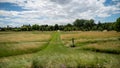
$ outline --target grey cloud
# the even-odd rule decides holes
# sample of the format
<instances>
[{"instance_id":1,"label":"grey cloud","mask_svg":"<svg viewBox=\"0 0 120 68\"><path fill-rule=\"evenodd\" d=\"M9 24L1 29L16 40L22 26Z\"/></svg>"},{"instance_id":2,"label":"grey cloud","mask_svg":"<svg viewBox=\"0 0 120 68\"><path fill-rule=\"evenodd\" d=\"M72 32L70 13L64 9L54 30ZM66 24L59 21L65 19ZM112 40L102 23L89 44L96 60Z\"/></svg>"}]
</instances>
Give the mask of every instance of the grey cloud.
<instances>
[{"instance_id":1,"label":"grey cloud","mask_svg":"<svg viewBox=\"0 0 120 68\"><path fill-rule=\"evenodd\" d=\"M55 2L59 4L67 4L71 2L73 0L50 0L51 2Z\"/></svg>"}]
</instances>

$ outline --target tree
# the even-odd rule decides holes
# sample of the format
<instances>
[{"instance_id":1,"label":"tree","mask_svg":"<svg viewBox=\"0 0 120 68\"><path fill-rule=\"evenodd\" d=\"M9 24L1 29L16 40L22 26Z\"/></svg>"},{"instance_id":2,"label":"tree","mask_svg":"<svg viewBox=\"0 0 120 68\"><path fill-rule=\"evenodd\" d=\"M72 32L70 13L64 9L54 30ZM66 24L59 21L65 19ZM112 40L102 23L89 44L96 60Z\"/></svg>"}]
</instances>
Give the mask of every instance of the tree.
<instances>
[{"instance_id":1,"label":"tree","mask_svg":"<svg viewBox=\"0 0 120 68\"><path fill-rule=\"evenodd\" d=\"M35 30L39 30L40 26L39 28L39 25L35 24L33 26L32 24L32 29Z\"/></svg>"},{"instance_id":2,"label":"tree","mask_svg":"<svg viewBox=\"0 0 120 68\"><path fill-rule=\"evenodd\" d=\"M54 30L58 30L59 28L58 24L55 24L54 26Z\"/></svg>"},{"instance_id":3,"label":"tree","mask_svg":"<svg viewBox=\"0 0 120 68\"><path fill-rule=\"evenodd\" d=\"M95 26L94 20L92 19L89 20L90 26L89 24L90 30Z\"/></svg>"},{"instance_id":4,"label":"tree","mask_svg":"<svg viewBox=\"0 0 120 68\"><path fill-rule=\"evenodd\" d=\"M92 29L95 24L93 19L88 20L82 19L76 19L74 23L73 21L73 25L77 27L81 30L86 30L84 31L92 30Z\"/></svg>"},{"instance_id":5,"label":"tree","mask_svg":"<svg viewBox=\"0 0 120 68\"><path fill-rule=\"evenodd\" d=\"M72 27L73 25L69 23L65 26L68 27Z\"/></svg>"},{"instance_id":6,"label":"tree","mask_svg":"<svg viewBox=\"0 0 120 68\"><path fill-rule=\"evenodd\" d=\"M103 24L99 21L97 25L97 30L103 31L101 30L103 30L102 25Z\"/></svg>"},{"instance_id":7,"label":"tree","mask_svg":"<svg viewBox=\"0 0 120 68\"><path fill-rule=\"evenodd\" d=\"M24 26L21 26L22 31L27 31L28 30L27 25L22 25Z\"/></svg>"},{"instance_id":8,"label":"tree","mask_svg":"<svg viewBox=\"0 0 120 68\"><path fill-rule=\"evenodd\" d=\"M116 20L115 25L115 30L119 32L120 32L120 17Z\"/></svg>"},{"instance_id":9,"label":"tree","mask_svg":"<svg viewBox=\"0 0 120 68\"><path fill-rule=\"evenodd\" d=\"M76 19L74 23L73 21L73 25L79 29L79 30L83 30L84 28L85 20L83 19Z\"/></svg>"},{"instance_id":10,"label":"tree","mask_svg":"<svg viewBox=\"0 0 120 68\"><path fill-rule=\"evenodd\" d=\"M59 30L64 30L65 26L63 25L59 25Z\"/></svg>"},{"instance_id":11,"label":"tree","mask_svg":"<svg viewBox=\"0 0 120 68\"><path fill-rule=\"evenodd\" d=\"M48 30L50 31L53 31L54 29L54 27L52 26L48 26Z\"/></svg>"},{"instance_id":12,"label":"tree","mask_svg":"<svg viewBox=\"0 0 120 68\"><path fill-rule=\"evenodd\" d=\"M73 21L73 25L77 27L82 27L84 23L85 20L83 19L76 19L74 23Z\"/></svg>"},{"instance_id":13,"label":"tree","mask_svg":"<svg viewBox=\"0 0 120 68\"><path fill-rule=\"evenodd\" d=\"M31 31L32 29L30 23L29 25L25 25L21 26L21 30L24 31ZM16 30L19 28L15 28ZM20 32L20 27L19 30ZM13 28L13 29L14 29L14 28Z\"/></svg>"}]
</instances>

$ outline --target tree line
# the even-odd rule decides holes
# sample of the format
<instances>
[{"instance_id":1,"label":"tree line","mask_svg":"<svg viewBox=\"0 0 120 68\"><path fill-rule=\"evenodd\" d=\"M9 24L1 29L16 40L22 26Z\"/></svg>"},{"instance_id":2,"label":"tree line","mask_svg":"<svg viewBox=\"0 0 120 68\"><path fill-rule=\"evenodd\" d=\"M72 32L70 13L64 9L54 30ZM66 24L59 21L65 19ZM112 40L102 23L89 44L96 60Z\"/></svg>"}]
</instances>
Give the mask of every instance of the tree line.
<instances>
[{"instance_id":1,"label":"tree line","mask_svg":"<svg viewBox=\"0 0 120 68\"><path fill-rule=\"evenodd\" d=\"M105 30L109 31L113 30L120 31L120 17L118 18L117 18L116 22L111 22L101 23L100 21L96 24L93 19L88 20L82 19L77 19L71 24L69 23L65 25L57 25L59 24L51 25L40 25L36 24L32 25L28 24L30 25L23 25L20 27L9 27L11 26L4 27L0 27L0 31L36 31L34 30L41 31L54 31L58 30L67 31L92 31L90 30L95 31L101 31Z\"/></svg>"}]
</instances>

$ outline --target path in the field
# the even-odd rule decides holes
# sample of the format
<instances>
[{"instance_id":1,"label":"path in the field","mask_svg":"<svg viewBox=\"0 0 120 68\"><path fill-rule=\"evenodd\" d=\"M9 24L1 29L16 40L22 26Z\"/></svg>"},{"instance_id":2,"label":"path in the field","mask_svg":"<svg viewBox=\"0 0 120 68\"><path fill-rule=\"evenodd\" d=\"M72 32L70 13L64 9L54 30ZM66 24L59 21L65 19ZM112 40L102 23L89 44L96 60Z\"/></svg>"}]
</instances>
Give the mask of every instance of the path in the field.
<instances>
[{"instance_id":1,"label":"path in the field","mask_svg":"<svg viewBox=\"0 0 120 68\"><path fill-rule=\"evenodd\" d=\"M71 50L64 46L64 44L62 42L61 38L60 37L60 32L56 32L54 33L53 34L51 40L50 39L49 43L46 48L42 51L40 52L46 54L60 53L66 53L67 51L67 53Z\"/></svg>"},{"instance_id":2,"label":"path in the field","mask_svg":"<svg viewBox=\"0 0 120 68\"><path fill-rule=\"evenodd\" d=\"M63 64L69 63L67 64L70 66L72 65L70 64L73 60L74 59L70 60L72 59L68 56L74 56L73 53L74 54L78 55L76 53L77 53L76 51L76 50L71 49L64 46L64 44L63 44L61 39L60 36L60 32L57 32L53 33L53 34L50 41L49 42L49 43L46 48L41 51L39 51L35 57L37 58L34 58L32 62L33 64L32 63L33 68L60 68L58 67L63 68L65 67L63 66L67 66ZM75 54L72 52L76 52Z\"/></svg>"}]
</instances>

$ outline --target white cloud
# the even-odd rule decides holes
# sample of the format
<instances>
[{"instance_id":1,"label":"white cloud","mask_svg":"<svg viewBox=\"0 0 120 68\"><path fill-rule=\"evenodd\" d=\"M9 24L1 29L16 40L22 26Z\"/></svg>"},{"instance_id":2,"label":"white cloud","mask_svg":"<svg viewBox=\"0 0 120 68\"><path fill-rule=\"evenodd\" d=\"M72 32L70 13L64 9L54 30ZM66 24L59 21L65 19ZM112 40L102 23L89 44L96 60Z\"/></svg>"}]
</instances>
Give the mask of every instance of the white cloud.
<instances>
[{"instance_id":1,"label":"white cloud","mask_svg":"<svg viewBox=\"0 0 120 68\"><path fill-rule=\"evenodd\" d=\"M106 0L0 0L0 2L6 2L13 3L17 4L17 5L22 7L23 9L27 9L27 11L23 10L24 11L10 11L0 10L0 16L4 16L7 18L5 19L6 18L1 18L1 21L5 20L12 22L12 26L13 25L17 24L16 23L21 25L25 23L28 24L35 24L33 23L42 24L47 24L64 23L73 22L74 19L79 18L88 19L92 19L90 18L95 19L97 17L103 18L111 16L113 14L119 13L120 9L119 10L120 3L117 3L117 5L105 6L104 3ZM11 24L11 23L7 23L10 24Z\"/></svg>"},{"instance_id":2,"label":"white cloud","mask_svg":"<svg viewBox=\"0 0 120 68\"><path fill-rule=\"evenodd\" d=\"M14 11L8 11L0 10L0 15L3 16L13 16L17 15L18 12Z\"/></svg>"}]
</instances>

